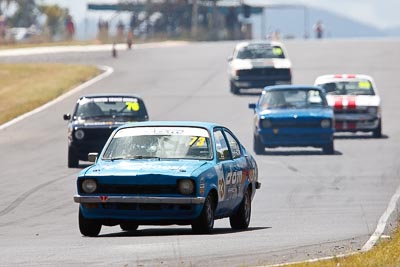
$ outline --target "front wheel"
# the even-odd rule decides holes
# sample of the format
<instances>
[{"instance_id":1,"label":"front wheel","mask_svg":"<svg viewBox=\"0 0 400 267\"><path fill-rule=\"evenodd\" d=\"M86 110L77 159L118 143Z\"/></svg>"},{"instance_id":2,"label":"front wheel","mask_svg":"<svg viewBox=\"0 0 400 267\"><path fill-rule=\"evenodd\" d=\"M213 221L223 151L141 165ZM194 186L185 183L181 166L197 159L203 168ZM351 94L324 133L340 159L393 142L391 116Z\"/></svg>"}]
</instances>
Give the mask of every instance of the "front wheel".
<instances>
[{"instance_id":1,"label":"front wheel","mask_svg":"<svg viewBox=\"0 0 400 267\"><path fill-rule=\"evenodd\" d=\"M229 218L230 220L230 224L232 229L239 230L244 230L248 228L250 222L251 212L251 199L250 190L246 190L242 201L236 213Z\"/></svg>"},{"instance_id":2,"label":"front wheel","mask_svg":"<svg viewBox=\"0 0 400 267\"><path fill-rule=\"evenodd\" d=\"M332 140L329 144L325 145L322 149L324 154L334 154L334 143Z\"/></svg>"},{"instance_id":3,"label":"front wheel","mask_svg":"<svg viewBox=\"0 0 400 267\"><path fill-rule=\"evenodd\" d=\"M230 89L231 93L235 94L236 95L240 93L240 88L239 88L236 86L235 85L232 81L230 84Z\"/></svg>"},{"instance_id":4,"label":"front wheel","mask_svg":"<svg viewBox=\"0 0 400 267\"><path fill-rule=\"evenodd\" d=\"M100 233L102 225L98 222L94 220L85 218L82 213L83 212L79 211L79 228L82 235L92 237L96 237Z\"/></svg>"},{"instance_id":5,"label":"front wheel","mask_svg":"<svg viewBox=\"0 0 400 267\"><path fill-rule=\"evenodd\" d=\"M212 230L214 225L214 210L213 199L211 195L208 195L205 201L202 211L200 215L192 224L192 229L194 233L199 234L207 234L211 233Z\"/></svg>"},{"instance_id":6,"label":"front wheel","mask_svg":"<svg viewBox=\"0 0 400 267\"><path fill-rule=\"evenodd\" d=\"M253 149L256 154L259 155L263 154L265 151L265 147L261 140L260 136L256 134L255 134L253 138Z\"/></svg>"},{"instance_id":7,"label":"front wheel","mask_svg":"<svg viewBox=\"0 0 400 267\"><path fill-rule=\"evenodd\" d=\"M372 134L374 138L381 138L382 136L382 125L380 120L379 123L378 127L374 130L373 130Z\"/></svg>"},{"instance_id":8,"label":"front wheel","mask_svg":"<svg viewBox=\"0 0 400 267\"><path fill-rule=\"evenodd\" d=\"M79 160L78 156L74 148L69 147L68 150L68 167L71 168L77 168L79 165Z\"/></svg>"}]
</instances>

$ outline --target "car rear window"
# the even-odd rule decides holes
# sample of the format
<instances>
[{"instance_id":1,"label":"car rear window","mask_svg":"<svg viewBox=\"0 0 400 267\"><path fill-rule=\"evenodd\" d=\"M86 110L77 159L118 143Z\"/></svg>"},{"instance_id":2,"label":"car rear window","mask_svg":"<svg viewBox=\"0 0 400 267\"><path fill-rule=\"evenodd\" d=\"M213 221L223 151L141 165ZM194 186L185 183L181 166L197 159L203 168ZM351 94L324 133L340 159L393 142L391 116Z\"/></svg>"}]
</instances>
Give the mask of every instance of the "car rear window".
<instances>
[{"instance_id":1,"label":"car rear window","mask_svg":"<svg viewBox=\"0 0 400 267\"><path fill-rule=\"evenodd\" d=\"M285 58L285 56L282 47L278 46L262 45L251 45L244 47L239 50L237 56L238 59L260 59L265 58L263 59L274 58Z\"/></svg>"},{"instance_id":2,"label":"car rear window","mask_svg":"<svg viewBox=\"0 0 400 267\"><path fill-rule=\"evenodd\" d=\"M92 118L111 117L118 117L125 118L128 120L143 120L147 118L147 112L143 102L141 99L133 97L84 97L78 101L77 106L75 113L75 117L78 117L84 119Z\"/></svg>"},{"instance_id":3,"label":"car rear window","mask_svg":"<svg viewBox=\"0 0 400 267\"><path fill-rule=\"evenodd\" d=\"M375 95L375 93L372 85L370 81L368 80L354 80L350 81L345 81L331 82L319 85L323 87L328 95Z\"/></svg>"}]
</instances>

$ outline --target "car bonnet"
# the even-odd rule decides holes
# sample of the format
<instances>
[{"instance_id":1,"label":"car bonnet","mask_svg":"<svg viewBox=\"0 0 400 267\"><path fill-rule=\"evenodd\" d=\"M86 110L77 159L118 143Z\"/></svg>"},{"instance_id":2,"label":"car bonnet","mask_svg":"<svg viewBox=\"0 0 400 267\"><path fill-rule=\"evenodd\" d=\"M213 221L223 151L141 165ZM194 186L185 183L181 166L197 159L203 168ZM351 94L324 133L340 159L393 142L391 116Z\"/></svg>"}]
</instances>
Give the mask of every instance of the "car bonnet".
<instances>
[{"instance_id":1,"label":"car bonnet","mask_svg":"<svg viewBox=\"0 0 400 267\"><path fill-rule=\"evenodd\" d=\"M194 175L194 172L209 163L207 161L195 160L162 160L152 159L148 160L136 159L134 160L123 160L105 161L101 161L86 170L85 175L88 176L135 176L152 174L153 175L160 175L177 176L188 177Z\"/></svg>"}]
</instances>

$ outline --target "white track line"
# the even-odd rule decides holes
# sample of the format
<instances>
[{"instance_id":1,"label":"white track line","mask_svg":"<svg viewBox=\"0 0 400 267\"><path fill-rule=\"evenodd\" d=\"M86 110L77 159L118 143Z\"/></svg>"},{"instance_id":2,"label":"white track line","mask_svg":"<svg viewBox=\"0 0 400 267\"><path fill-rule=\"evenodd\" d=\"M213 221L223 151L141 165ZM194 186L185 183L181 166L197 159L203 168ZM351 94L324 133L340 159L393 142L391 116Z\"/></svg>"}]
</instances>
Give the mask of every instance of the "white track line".
<instances>
[{"instance_id":1,"label":"white track line","mask_svg":"<svg viewBox=\"0 0 400 267\"><path fill-rule=\"evenodd\" d=\"M102 69L104 72L92 79L87 81L62 95L51 101L29 112L17 117L16 118L1 125L0 126L0 130L3 130L8 127L26 118L38 113L55 104L78 92L99 81L107 77L115 71L111 67L107 66L98 66L98 68Z\"/></svg>"},{"instance_id":2,"label":"white track line","mask_svg":"<svg viewBox=\"0 0 400 267\"><path fill-rule=\"evenodd\" d=\"M392 197L387 209L381 217L378 223L377 227L375 231L371 236L369 240L364 245L361 250L363 252L370 250L376 243L379 239L383 233L386 227L387 222L389 218L395 210L396 208L397 203L400 197L400 186L399 186L396 191L394 195Z\"/></svg>"},{"instance_id":3,"label":"white track line","mask_svg":"<svg viewBox=\"0 0 400 267\"><path fill-rule=\"evenodd\" d=\"M50 54L70 52L88 52L111 51L114 45L110 44L103 44L101 45L88 45L66 46L58 46L38 47L24 48L8 49L0 50L0 57L5 57L22 56L31 55ZM144 49L164 47L170 47L187 45L189 42L181 41L167 41L163 42L155 43L133 44L132 49ZM115 44L115 49L120 50L126 50L126 44Z\"/></svg>"},{"instance_id":4,"label":"white track line","mask_svg":"<svg viewBox=\"0 0 400 267\"><path fill-rule=\"evenodd\" d=\"M353 252L345 254L341 254L333 256L330 256L312 259L304 261L286 263L270 265L266 265L269 267L276 267L285 266L293 264L308 263L320 261L325 260L330 260L336 258L341 258L357 254L368 251L373 248L373 247L382 235L386 227L387 222L390 217L396 209L397 203L400 198L400 185L392 197L386 210L380 218L377 227L375 231L361 249L360 252Z\"/></svg>"}]
</instances>

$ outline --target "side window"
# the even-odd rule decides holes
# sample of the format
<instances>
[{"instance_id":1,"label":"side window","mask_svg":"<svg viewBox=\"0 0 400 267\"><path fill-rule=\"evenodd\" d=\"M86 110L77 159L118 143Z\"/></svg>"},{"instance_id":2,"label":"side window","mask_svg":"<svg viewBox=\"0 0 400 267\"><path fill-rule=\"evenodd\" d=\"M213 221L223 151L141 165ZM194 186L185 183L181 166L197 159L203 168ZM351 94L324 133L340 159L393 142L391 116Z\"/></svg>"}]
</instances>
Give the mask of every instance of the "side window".
<instances>
[{"instance_id":1,"label":"side window","mask_svg":"<svg viewBox=\"0 0 400 267\"><path fill-rule=\"evenodd\" d=\"M231 147L232 157L235 158L233 159L240 158L241 154L240 147L237 141L229 132L225 131L225 134L227 138L229 145L230 149Z\"/></svg>"},{"instance_id":2,"label":"side window","mask_svg":"<svg viewBox=\"0 0 400 267\"><path fill-rule=\"evenodd\" d=\"M218 160L226 160L231 159L227 143L221 130L218 130L214 131L214 136L216 145L216 149Z\"/></svg>"}]
</instances>

